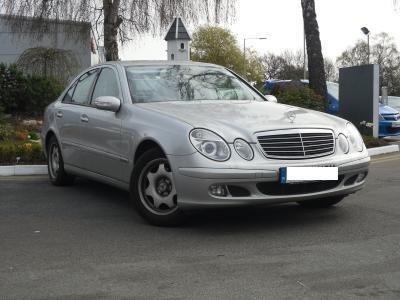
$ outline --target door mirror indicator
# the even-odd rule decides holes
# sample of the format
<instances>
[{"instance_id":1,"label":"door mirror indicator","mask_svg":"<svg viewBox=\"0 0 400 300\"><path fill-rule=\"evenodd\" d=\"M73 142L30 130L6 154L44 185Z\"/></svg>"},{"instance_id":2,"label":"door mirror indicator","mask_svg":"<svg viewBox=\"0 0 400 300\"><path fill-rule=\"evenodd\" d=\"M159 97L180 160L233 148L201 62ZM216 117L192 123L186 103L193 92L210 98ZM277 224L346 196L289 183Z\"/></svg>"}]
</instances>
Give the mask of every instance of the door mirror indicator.
<instances>
[{"instance_id":1,"label":"door mirror indicator","mask_svg":"<svg viewBox=\"0 0 400 300\"><path fill-rule=\"evenodd\" d=\"M97 109L109 111L116 112L120 109L121 103L120 99L117 98L112 96L100 96L94 100L94 107L98 108Z\"/></svg>"}]
</instances>

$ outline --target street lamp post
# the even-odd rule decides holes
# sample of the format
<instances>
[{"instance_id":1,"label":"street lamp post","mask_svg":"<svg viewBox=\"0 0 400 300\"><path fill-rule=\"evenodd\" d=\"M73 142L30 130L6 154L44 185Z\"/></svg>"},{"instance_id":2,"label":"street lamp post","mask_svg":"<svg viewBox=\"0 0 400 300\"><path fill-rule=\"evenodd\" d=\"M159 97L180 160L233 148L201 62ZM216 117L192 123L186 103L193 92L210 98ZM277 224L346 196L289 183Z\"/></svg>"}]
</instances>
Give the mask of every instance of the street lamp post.
<instances>
[{"instance_id":1,"label":"street lamp post","mask_svg":"<svg viewBox=\"0 0 400 300\"><path fill-rule=\"evenodd\" d=\"M247 77L246 74L246 40L265 40L268 38L266 37L254 37L246 38L245 36L244 41L243 46L244 44L243 51L243 61L244 75L245 79Z\"/></svg>"},{"instance_id":2,"label":"street lamp post","mask_svg":"<svg viewBox=\"0 0 400 300\"><path fill-rule=\"evenodd\" d=\"M368 28L366 27L362 27L361 30L367 37L368 51L367 56L368 54L368 64L370 64L370 32Z\"/></svg>"}]
</instances>

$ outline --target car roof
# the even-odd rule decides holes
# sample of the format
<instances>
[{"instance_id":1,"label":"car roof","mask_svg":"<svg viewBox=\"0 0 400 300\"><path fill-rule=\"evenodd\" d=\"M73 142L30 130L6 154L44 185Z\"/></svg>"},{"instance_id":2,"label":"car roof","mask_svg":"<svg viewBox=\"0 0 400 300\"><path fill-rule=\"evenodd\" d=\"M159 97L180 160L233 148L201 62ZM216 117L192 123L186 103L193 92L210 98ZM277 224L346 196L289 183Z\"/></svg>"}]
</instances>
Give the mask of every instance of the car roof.
<instances>
[{"instance_id":1,"label":"car roof","mask_svg":"<svg viewBox=\"0 0 400 300\"><path fill-rule=\"evenodd\" d=\"M120 65L124 67L131 66L159 66L180 65L204 66L212 67L225 68L223 67L215 64L198 62L190 61L181 61L161 60L134 60L130 61L112 61L106 62L98 65L96 66L109 65Z\"/></svg>"}]
</instances>

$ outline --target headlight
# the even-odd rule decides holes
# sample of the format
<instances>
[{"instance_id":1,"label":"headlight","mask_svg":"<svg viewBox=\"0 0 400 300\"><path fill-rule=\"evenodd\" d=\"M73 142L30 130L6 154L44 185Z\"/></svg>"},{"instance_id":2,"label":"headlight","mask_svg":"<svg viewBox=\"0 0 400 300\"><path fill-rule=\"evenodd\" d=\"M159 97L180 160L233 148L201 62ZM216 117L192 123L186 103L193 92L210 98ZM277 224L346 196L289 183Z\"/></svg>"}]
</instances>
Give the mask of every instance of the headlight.
<instances>
[{"instance_id":1,"label":"headlight","mask_svg":"<svg viewBox=\"0 0 400 300\"><path fill-rule=\"evenodd\" d=\"M193 129L190 133L190 140L192 144L196 149L200 153L210 159L218 161L225 161L229 159L231 154L229 146L227 144L220 136L213 132L205 129Z\"/></svg>"},{"instance_id":2,"label":"headlight","mask_svg":"<svg viewBox=\"0 0 400 300\"><path fill-rule=\"evenodd\" d=\"M346 128L349 135L348 137L353 149L359 152L361 152L363 149L363 144L364 146L363 140L358 130L351 122L347 123Z\"/></svg>"},{"instance_id":3,"label":"headlight","mask_svg":"<svg viewBox=\"0 0 400 300\"><path fill-rule=\"evenodd\" d=\"M246 160L250 160L249 161L253 159L254 155L253 151L250 145L245 141L241 139L236 139L234 142L234 147L239 156Z\"/></svg>"},{"instance_id":4,"label":"headlight","mask_svg":"<svg viewBox=\"0 0 400 300\"><path fill-rule=\"evenodd\" d=\"M349 144L348 140L344 134L339 134L338 137L338 144L341 151L345 154L347 154L349 151Z\"/></svg>"},{"instance_id":5,"label":"headlight","mask_svg":"<svg viewBox=\"0 0 400 300\"><path fill-rule=\"evenodd\" d=\"M385 119L380 113L379 115L379 119L380 121L384 121Z\"/></svg>"}]
</instances>

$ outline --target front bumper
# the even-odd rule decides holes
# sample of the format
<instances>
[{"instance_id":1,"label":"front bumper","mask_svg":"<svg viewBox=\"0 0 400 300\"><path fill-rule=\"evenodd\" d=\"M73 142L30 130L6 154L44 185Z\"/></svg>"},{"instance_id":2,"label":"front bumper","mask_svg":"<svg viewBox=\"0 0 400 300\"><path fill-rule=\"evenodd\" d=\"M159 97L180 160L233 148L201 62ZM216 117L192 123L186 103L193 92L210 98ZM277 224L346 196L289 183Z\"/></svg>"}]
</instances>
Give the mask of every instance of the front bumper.
<instances>
[{"instance_id":1,"label":"front bumper","mask_svg":"<svg viewBox=\"0 0 400 300\"><path fill-rule=\"evenodd\" d=\"M379 122L379 137L394 136L400 136L400 121L383 121L383 120Z\"/></svg>"},{"instance_id":2,"label":"front bumper","mask_svg":"<svg viewBox=\"0 0 400 300\"><path fill-rule=\"evenodd\" d=\"M187 157L170 156L169 159L173 168L174 180L178 195L178 204L182 209L246 205L269 204L303 201L304 200L351 194L363 188L365 181L364 177L360 182L354 179L360 174L367 175L369 167L370 158L364 154L363 157L358 156L356 159L344 161L335 160L334 158L310 162L292 163L289 165L316 166L337 166L339 171L339 176L340 180L335 184L327 183L326 188L323 182L320 182L318 190L308 191L307 187L300 192L296 193L291 192L287 194L280 192L270 194L260 187L263 183L271 183L279 189L279 167L286 166L290 164L271 164L260 166L260 168L230 167L226 167L217 168L209 166L205 167L185 167L188 161ZM211 195L209 191L209 187L216 184L236 187L248 191L248 195L243 196L228 192L228 196L220 197Z\"/></svg>"}]
</instances>

